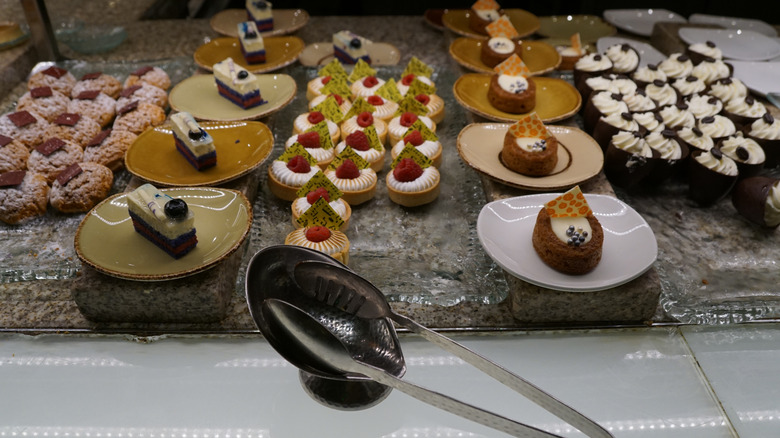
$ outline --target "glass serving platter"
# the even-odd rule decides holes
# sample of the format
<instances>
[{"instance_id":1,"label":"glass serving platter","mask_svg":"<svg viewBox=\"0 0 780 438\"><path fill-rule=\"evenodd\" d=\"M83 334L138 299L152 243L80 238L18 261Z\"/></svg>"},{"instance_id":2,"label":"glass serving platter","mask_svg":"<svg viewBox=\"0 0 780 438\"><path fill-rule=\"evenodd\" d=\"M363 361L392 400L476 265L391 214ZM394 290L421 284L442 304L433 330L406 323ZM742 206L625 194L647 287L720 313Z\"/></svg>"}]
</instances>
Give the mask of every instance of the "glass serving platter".
<instances>
[{"instance_id":1,"label":"glass serving platter","mask_svg":"<svg viewBox=\"0 0 780 438\"><path fill-rule=\"evenodd\" d=\"M74 236L84 214L61 214L50 208L45 215L14 227L0 222L0 283L20 281L50 279L65 279L74 277L82 267L74 250ZM130 73L145 65L156 65L166 71L174 84L192 75L196 68L191 58L177 58L159 61L119 62L102 62L98 63L70 60L55 64L70 71L77 79L87 73L98 71L114 76L123 82ZM2 113L13 111L17 100L26 90L26 84L21 83L2 102ZM122 192L132 176L123 170L116 172L111 194ZM46 68L54 63L47 62L36 65L33 70L38 71Z\"/></svg>"}]
</instances>

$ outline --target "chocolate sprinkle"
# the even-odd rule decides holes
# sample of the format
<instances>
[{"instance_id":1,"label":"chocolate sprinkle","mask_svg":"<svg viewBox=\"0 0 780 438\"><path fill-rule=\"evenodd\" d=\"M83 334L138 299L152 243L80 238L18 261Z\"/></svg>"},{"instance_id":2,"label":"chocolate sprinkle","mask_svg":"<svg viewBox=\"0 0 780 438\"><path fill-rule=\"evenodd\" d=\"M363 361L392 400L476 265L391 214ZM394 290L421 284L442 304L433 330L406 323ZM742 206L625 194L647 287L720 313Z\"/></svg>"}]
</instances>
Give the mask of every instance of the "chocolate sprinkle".
<instances>
[{"instance_id":1,"label":"chocolate sprinkle","mask_svg":"<svg viewBox=\"0 0 780 438\"><path fill-rule=\"evenodd\" d=\"M129 87L122 90L119 95L121 97L128 97L135 93L135 91L136 91L142 88L142 86L140 85L136 85Z\"/></svg>"},{"instance_id":2,"label":"chocolate sprinkle","mask_svg":"<svg viewBox=\"0 0 780 438\"><path fill-rule=\"evenodd\" d=\"M692 131L696 136L701 137L703 136L703 132L697 127L694 127L693 126Z\"/></svg>"},{"instance_id":3,"label":"chocolate sprinkle","mask_svg":"<svg viewBox=\"0 0 780 438\"><path fill-rule=\"evenodd\" d=\"M46 86L41 86L43 87L37 87L30 89L30 93L31 97L36 98L49 97L53 95L52 89L50 87Z\"/></svg>"},{"instance_id":4,"label":"chocolate sprinkle","mask_svg":"<svg viewBox=\"0 0 780 438\"><path fill-rule=\"evenodd\" d=\"M86 145L86 147L89 147L100 146L106 138L110 135L111 131L111 129L107 129L102 131L93 137Z\"/></svg>"},{"instance_id":5,"label":"chocolate sprinkle","mask_svg":"<svg viewBox=\"0 0 780 438\"><path fill-rule=\"evenodd\" d=\"M23 110L24 111L15 112L6 116L12 121L16 127L21 128L30 124L37 122L37 119L28 112Z\"/></svg>"},{"instance_id":6,"label":"chocolate sprinkle","mask_svg":"<svg viewBox=\"0 0 780 438\"><path fill-rule=\"evenodd\" d=\"M42 73L47 75L58 79L67 74L67 70L54 66L52 66L42 71Z\"/></svg>"},{"instance_id":7,"label":"chocolate sprinkle","mask_svg":"<svg viewBox=\"0 0 780 438\"><path fill-rule=\"evenodd\" d=\"M83 170L78 163L74 163L58 174L56 180L61 186L65 186L71 180L83 172Z\"/></svg>"},{"instance_id":8,"label":"chocolate sprinkle","mask_svg":"<svg viewBox=\"0 0 780 438\"><path fill-rule=\"evenodd\" d=\"M14 170L16 171L11 171L0 174L0 187L11 187L16 186L22 183L26 174L26 170Z\"/></svg>"},{"instance_id":9,"label":"chocolate sprinkle","mask_svg":"<svg viewBox=\"0 0 780 438\"><path fill-rule=\"evenodd\" d=\"M139 102L136 100L126 105L120 109L117 113L119 115L123 115L137 109Z\"/></svg>"},{"instance_id":10,"label":"chocolate sprinkle","mask_svg":"<svg viewBox=\"0 0 780 438\"><path fill-rule=\"evenodd\" d=\"M75 126L79 121L81 117L79 114L69 113L62 113L52 122L59 125L71 126Z\"/></svg>"},{"instance_id":11,"label":"chocolate sprinkle","mask_svg":"<svg viewBox=\"0 0 780 438\"><path fill-rule=\"evenodd\" d=\"M742 146L738 146L735 151L737 156L740 160L745 161L749 159L750 158L750 154L748 150Z\"/></svg>"},{"instance_id":12,"label":"chocolate sprinkle","mask_svg":"<svg viewBox=\"0 0 780 438\"><path fill-rule=\"evenodd\" d=\"M76 99L81 100L93 100L97 98L101 92L100 90L87 90L80 92L76 97Z\"/></svg>"},{"instance_id":13,"label":"chocolate sprinkle","mask_svg":"<svg viewBox=\"0 0 780 438\"><path fill-rule=\"evenodd\" d=\"M142 76L152 70L153 70L153 67L151 66L147 66L140 68L132 73L130 74L137 76Z\"/></svg>"},{"instance_id":14,"label":"chocolate sprinkle","mask_svg":"<svg viewBox=\"0 0 780 438\"><path fill-rule=\"evenodd\" d=\"M718 160L721 160L723 156L723 155L722 151L718 148L717 147L713 147L710 151L711 155Z\"/></svg>"},{"instance_id":15,"label":"chocolate sprinkle","mask_svg":"<svg viewBox=\"0 0 780 438\"><path fill-rule=\"evenodd\" d=\"M669 129L665 129L661 131L661 133L663 137L668 139L670 138L674 138L676 135L676 131Z\"/></svg>"},{"instance_id":16,"label":"chocolate sprinkle","mask_svg":"<svg viewBox=\"0 0 780 438\"><path fill-rule=\"evenodd\" d=\"M14 140L10 137L0 134L0 147L3 147L7 145L13 141Z\"/></svg>"},{"instance_id":17,"label":"chocolate sprinkle","mask_svg":"<svg viewBox=\"0 0 780 438\"><path fill-rule=\"evenodd\" d=\"M691 75L685 78L686 82L695 82L699 80L696 76Z\"/></svg>"},{"instance_id":18,"label":"chocolate sprinkle","mask_svg":"<svg viewBox=\"0 0 780 438\"><path fill-rule=\"evenodd\" d=\"M624 112L622 113L621 114L621 118L627 121L632 121L633 119L632 113Z\"/></svg>"},{"instance_id":19,"label":"chocolate sprinkle","mask_svg":"<svg viewBox=\"0 0 780 438\"><path fill-rule=\"evenodd\" d=\"M102 74L102 72L91 72L93 73L88 73L82 76L81 80L93 80L99 78Z\"/></svg>"},{"instance_id":20,"label":"chocolate sprinkle","mask_svg":"<svg viewBox=\"0 0 780 438\"><path fill-rule=\"evenodd\" d=\"M35 150L44 156L48 156L61 148L67 144L64 141L56 137L53 137L38 146Z\"/></svg>"},{"instance_id":21,"label":"chocolate sprinkle","mask_svg":"<svg viewBox=\"0 0 780 438\"><path fill-rule=\"evenodd\" d=\"M707 116L701 119L702 124L703 123L708 124L714 123L715 119L714 116Z\"/></svg>"}]
</instances>

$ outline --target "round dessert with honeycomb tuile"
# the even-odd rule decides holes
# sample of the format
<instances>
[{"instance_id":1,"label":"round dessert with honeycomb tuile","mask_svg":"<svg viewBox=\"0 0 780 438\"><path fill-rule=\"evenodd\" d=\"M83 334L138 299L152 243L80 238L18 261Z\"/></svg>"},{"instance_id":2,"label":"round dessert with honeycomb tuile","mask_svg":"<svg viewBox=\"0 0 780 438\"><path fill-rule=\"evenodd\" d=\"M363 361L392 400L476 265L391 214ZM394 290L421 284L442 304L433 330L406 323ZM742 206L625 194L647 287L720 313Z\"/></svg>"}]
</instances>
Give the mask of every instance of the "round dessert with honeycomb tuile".
<instances>
[{"instance_id":1,"label":"round dessert with honeycomb tuile","mask_svg":"<svg viewBox=\"0 0 780 438\"><path fill-rule=\"evenodd\" d=\"M495 74L491 78L487 93L488 100L491 105L498 110L513 114L521 114L530 112L536 107L536 86L533 79L522 76L514 76L499 74Z\"/></svg>"}]
</instances>

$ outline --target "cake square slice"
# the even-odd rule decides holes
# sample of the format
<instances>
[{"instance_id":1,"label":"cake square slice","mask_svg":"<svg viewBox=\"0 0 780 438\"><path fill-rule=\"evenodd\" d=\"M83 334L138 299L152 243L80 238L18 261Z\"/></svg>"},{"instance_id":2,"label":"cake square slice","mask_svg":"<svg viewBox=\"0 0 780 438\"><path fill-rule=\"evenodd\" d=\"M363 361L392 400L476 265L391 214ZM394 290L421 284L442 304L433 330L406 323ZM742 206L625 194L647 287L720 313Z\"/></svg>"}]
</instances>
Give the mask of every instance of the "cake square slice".
<instances>
[{"instance_id":1,"label":"cake square slice","mask_svg":"<svg viewBox=\"0 0 780 438\"><path fill-rule=\"evenodd\" d=\"M367 50L367 45L372 42L364 38L347 30L343 30L333 35L334 56L341 62L349 64L355 64L360 58L370 64L371 60Z\"/></svg>"},{"instance_id":2,"label":"cake square slice","mask_svg":"<svg viewBox=\"0 0 780 438\"><path fill-rule=\"evenodd\" d=\"M177 150L183 155L192 166L199 171L215 166L217 162L217 156L213 139L197 122L192 115L186 112L179 112L170 116L172 125L171 128Z\"/></svg>"},{"instance_id":3,"label":"cake square slice","mask_svg":"<svg viewBox=\"0 0 780 438\"><path fill-rule=\"evenodd\" d=\"M257 0L247 0L245 4L248 19L252 21L256 24L258 30L262 32L273 30L274 26L272 7L272 3L267 1Z\"/></svg>"},{"instance_id":4,"label":"cake square slice","mask_svg":"<svg viewBox=\"0 0 780 438\"><path fill-rule=\"evenodd\" d=\"M215 81L220 95L242 108L246 109L266 103L262 98L258 82L256 76L235 63L232 58L229 57L224 60L214 65L213 70Z\"/></svg>"},{"instance_id":5,"label":"cake square slice","mask_svg":"<svg viewBox=\"0 0 780 438\"><path fill-rule=\"evenodd\" d=\"M266 52L263 39L253 21L248 21L237 24L241 51L246 61L251 64L264 63L266 62Z\"/></svg>"},{"instance_id":6,"label":"cake square slice","mask_svg":"<svg viewBox=\"0 0 780 438\"><path fill-rule=\"evenodd\" d=\"M159 191L155 186L146 183L127 195L128 211L134 227L135 231L176 259L181 258L195 248L197 244L196 230L194 226L194 215L184 200L172 197Z\"/></svg>"}]
</instances>

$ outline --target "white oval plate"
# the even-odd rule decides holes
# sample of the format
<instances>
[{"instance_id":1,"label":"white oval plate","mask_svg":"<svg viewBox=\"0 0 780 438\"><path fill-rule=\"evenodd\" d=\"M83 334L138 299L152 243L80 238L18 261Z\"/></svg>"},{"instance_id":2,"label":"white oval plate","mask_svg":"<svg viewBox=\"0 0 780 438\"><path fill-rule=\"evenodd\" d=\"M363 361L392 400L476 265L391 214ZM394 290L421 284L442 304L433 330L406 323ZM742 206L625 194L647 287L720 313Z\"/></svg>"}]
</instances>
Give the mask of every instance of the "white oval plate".
<instances>
[{"instance_id":1,"label":"white oval plate","mask_svg":"<svg viewBox=\"0 0 780 438\"><path fill-rule=\"evenodd\" d=\"M648 64L657 64L666 59L668 57L649 44L632 39L617 37L603 37L598 39L597 44L597 49L599 53L604 53L611 46L618 44L628 44L640 53L640 66L644 66Z\"/></svg>"},{"instance_id":2,"label":"white oval plate","mask_svg":"<svg viewBox=\"0 0 780 438\"><path fill-rule=\"evenodd\" d=\"M674 12L664 9L612 9L604 11L604 17L607 22L625 31L644 36L651 36L653 27L656 22L677 22L684 23L688 21L685 18Z\"/></svg>"},{"instance_id":3,"label":"white oval plate","mask_svg":"<svg viewBox=\"0 0 780 438\"><path fill-rule=\"evenodd\" d=\"M776 31L772 26L765 22L760 20L732 17L710 15L695 13L689 16L689 23L715 24L727 28L749 30L763 34L769 37L777 37L778 35Z\"/></svg>"},{"instance_id":4,"label":"white oval plate","mask_svg":"<svg viewBox=\"0 0 780 438\"><path fill-rule=\"evenodd\" d=\"M550 289L575 292L585 292L603 290L624 284L636 278L648 270L657 259L657 243L653 231L647 223L633 208L611 196L586 194L586 200L604 229L604 241L601 261L593 271L583 275L567 275L552 269L539 258L532 245L532 234L538 213L545 203L560 195L559 193L546 193L510 198L491 202L483 207L478 217L477 226L478 237L487 254L500 266L513 275L532 284Z\"/></svg>"},{"instance_id":5,"label":"white oval plate","mask_svg":"<svg viewBox=\"0 0 780 438\"><path fill-rule=\"evenodd\" d=\"M780 43L776 40L759 33L747 30L681 27L678 32L681 39L689 44L711 41L722 51L724 58L746 61L763 61L780 56Z\"/></svg>"},{"instance_id":6,"label":"white oval plate","mask_svg":"<svg viewBox=\"0 0 780 438\"><path fill-rule=\"evenodd\" d=\"M742 61L730 61L728 62L734 67L733 76L743 81L748 88L752 91L763 96L771 92L780 92L780 83L777 78L780 78L780 62L764 62Z\"/></svg>"}]
</instances>

